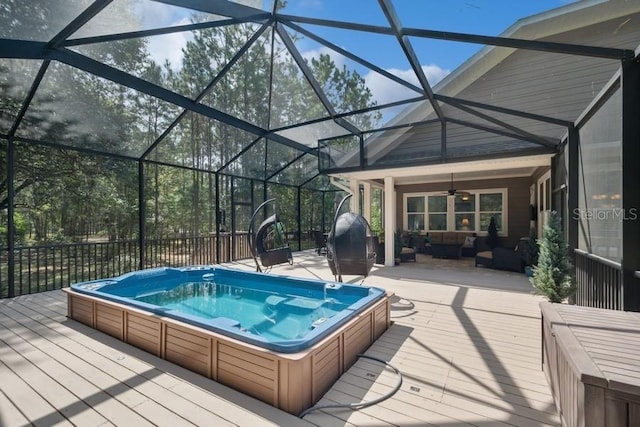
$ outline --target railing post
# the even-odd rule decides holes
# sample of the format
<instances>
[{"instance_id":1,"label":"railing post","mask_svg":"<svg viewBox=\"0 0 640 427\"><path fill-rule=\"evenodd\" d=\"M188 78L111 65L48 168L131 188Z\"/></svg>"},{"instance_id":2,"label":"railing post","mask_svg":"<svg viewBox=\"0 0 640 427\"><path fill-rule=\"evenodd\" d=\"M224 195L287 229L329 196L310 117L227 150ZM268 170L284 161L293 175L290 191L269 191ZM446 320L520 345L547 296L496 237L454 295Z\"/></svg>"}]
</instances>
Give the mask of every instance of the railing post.
<instances>
[{"instance_id":1,"label":"railing post","mask_svg":"<svg viewBox=\"0 0 640 427\"><path fill-rule=\"evenodd\" d=\"M298 246L298 250L302 250L302 241L301 237L302 233L302 211L301 213L302 208L301 197L302 193L301 191L301 187L297 187L297 228L298 234L297 232L298 237L297 242Z\"/></svg>"}]
</instances>

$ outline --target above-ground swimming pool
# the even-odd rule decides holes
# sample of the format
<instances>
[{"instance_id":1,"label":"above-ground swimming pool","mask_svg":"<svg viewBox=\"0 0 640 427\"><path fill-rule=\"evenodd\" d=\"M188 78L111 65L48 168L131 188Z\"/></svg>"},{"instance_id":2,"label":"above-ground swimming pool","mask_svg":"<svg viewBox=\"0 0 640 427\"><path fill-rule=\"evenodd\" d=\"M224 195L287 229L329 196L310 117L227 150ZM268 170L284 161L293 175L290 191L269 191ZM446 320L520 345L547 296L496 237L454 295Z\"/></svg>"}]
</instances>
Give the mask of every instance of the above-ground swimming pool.
<instances>
[{"instance_id":1,"label":"above-ground swimming pool","mask_svg":"<svg viewBox=\"0 0 640 427\"><path fill-rule=\"evenodd\" d=\"M71 286L72 290L145 310L163 316L169 317L265 348L284 353L297 352L308 348L366 307L385 295L382 289L256 273L211 266L192 266L181 268L159 268L129 273L116 278L75 284Z\"/></svg>"},{"instance_id":2,"label":"above-ground swimming pool","mask_svg":"<svg viewBox=\"0 0 640 427\"><path fill-rule=\"evenodd\" d=\"M173 362L179 364L290 412L296 414L312 405L376 338L389 327L389 295L379 288L243 271L217 266L191 266L180 268L157 268L129 273L119 277L74 284L68 292L69 317L91 326Z\"/></svg>"}]
</instances>

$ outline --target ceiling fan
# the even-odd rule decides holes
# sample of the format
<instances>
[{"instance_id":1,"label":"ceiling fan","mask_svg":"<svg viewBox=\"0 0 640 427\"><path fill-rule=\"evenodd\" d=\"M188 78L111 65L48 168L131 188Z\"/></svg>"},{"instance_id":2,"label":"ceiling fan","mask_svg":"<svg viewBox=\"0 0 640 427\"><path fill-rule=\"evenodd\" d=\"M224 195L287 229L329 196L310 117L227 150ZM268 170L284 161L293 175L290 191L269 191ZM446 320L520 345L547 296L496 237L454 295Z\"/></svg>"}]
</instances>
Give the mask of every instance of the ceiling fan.
<instances>
[{"instance_id":1,"label":"ceiling fan","mask_svg":"<svg viewBox=\"0 0 640 427\"><path fill-rule=\"evenodd\" d=\"M460 195L463 201L469 200L468 199L471 193L464 191L459 191L454 188L453 181L453 173L451 173L451 181L450 188L444 193L448 196L453 196Z\"/></svg>"}]
</instances>

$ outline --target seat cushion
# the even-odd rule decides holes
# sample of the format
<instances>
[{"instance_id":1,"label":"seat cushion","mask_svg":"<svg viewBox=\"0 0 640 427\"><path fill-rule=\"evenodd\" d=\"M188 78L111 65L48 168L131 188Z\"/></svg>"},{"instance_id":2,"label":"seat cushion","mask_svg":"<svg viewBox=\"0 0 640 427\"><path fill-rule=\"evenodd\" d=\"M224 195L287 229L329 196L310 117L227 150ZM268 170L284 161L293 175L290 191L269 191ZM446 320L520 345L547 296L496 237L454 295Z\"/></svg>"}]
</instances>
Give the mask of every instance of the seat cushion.
<instances>
[{"instance_id":1,"label":"seat cushion","mask_svg":"<svg viewBox=\"0 0 640 427\"><path fill-rule=\"evenodd\" d=\"M444 232L442 236L442 243L445 244L457 244L457 233L455 232Z\"/></svg>"},{"instance_id":2,"label":"seat cushion","mask_svg":"<svg viewBox=\"0 0 640 427\"><path fill-rule=\"evenodd\" d=\"M478 252L475 257L475 266L481 265L484 266L489 267L493 267L493 252L491 251L485 251L481 252Z\"/></svg>"},{"instance_id":3,"label":"seat cushion","mask_svg":"<svg viewBox=\"0 0 640 427\"><path fill-rule=\"evenodd\" d=\"M403 261L413 260L415 263L416 259L416 253L415 249L406 247L403 247L400 254L400 260Z\"/></svg>"},{"instance_id":4,"label":"seat cushion","mask_svg":"<svg viewBox=\"0 0 640 427\"><path fill-rule=\"evenodd\" d=\"M429 243L434 244L438 244L442 243L442 237L443 233L439 232L435 232L433 233L429 233Z\"/></svg>"}]
</instances>

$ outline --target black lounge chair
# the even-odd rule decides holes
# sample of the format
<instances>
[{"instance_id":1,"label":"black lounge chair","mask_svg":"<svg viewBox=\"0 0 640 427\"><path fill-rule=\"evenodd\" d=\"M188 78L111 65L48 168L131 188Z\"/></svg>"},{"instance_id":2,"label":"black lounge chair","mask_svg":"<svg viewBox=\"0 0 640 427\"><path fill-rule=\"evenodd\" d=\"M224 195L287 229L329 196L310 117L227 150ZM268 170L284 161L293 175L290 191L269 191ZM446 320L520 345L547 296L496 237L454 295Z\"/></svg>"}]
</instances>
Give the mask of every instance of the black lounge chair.
<instances>
[{"instance_id":1,"label":"black lounge chair","mask_svg":"<svg viewBox=\"0 0 640 427\"><path fill-rule=\"evenodd\" d=\"M318 255L325 254L326 254L326 240L327 240L325 235L322 231L318 230L312 230L311 233L313 238L315 242L315 250Z\"/></svg>"}]
</instances>

